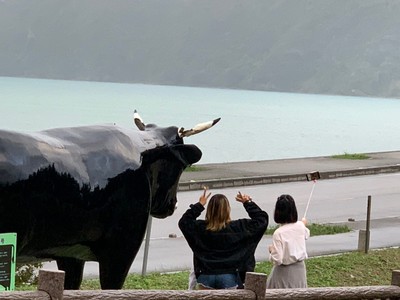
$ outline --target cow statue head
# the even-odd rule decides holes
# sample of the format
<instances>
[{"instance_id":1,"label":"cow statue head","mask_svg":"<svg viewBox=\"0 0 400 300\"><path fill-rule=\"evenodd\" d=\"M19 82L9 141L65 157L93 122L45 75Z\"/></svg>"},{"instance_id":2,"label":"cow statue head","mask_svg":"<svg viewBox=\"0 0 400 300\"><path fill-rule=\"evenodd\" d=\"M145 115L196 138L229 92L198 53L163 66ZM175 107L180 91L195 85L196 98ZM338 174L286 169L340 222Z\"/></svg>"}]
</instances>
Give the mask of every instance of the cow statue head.
<instances>
[{"instance_id":1,"label":"cow statue head","mask_svg":"<svg viewBox=\"0 0 400 300\"><path fill-rule=\"evenodd\" d=\"M199 161L202 154L200 150L194 145L184 145L183 138L199 133L214 126L220 119L220 118L205 123L201 123L186 131L183 127L178 128L173 126L164 128L160 128L153 124L146 125L135 109L134 116L134 122L138 128L143 134L143 141L150 134L154 135L150 142L155 143L160 146L142 152L142 165L146 167L150 180L152 194L151 215L155 217L162 218L169 216L173 213L177 201L176 196L179 178L182 172L186 167Z\"/></svg>"},{"instance_id":2,"label":"cow statue head","mask_svg":"<svg viewBox=\"0 0 400 300\"><path fill-rule=\"evenodd\" d=\"M181 173L188 166L200 160L201 152L196 146L183 144L184 138L208 129L217 123L219 119L197 125L191 129L187 130L173 126L164 128L151 124L146 125L135 110L134 121L139 129L120 127L114 124L51 129L33 133L23 133L12 131L0 130L0 232L17 232L17 262L31 262L39 260L56 260L59 268L65 271L65 289L76 289L80 286L85 261L98 261L100 268L100 282L103 289L120 289L139 249L145 233L147 221L150 214L159 218L164 218L172 214L177 202L177 187Z\"/></svg>"}]
</instances>

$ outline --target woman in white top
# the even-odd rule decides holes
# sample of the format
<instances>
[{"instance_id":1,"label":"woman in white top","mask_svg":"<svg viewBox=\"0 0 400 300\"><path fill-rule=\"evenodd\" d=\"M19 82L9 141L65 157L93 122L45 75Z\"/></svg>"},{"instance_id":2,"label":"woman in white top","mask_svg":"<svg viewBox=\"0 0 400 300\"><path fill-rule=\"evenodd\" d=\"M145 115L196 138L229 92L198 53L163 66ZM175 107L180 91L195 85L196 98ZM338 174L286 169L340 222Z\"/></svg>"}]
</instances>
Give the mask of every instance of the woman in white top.
<instances>
[{"instance_id":1,"label":"woman in white top","mask_svg":"<svg viewBox=\"0 0 400 300\"><path fill-rule=\"evenodd\" d=\"M303 217L303 221L298 221L298 215L294 199L289 195L281 195L277 200L274 215L274 221L281 226L274 231L272 245L269 245L270 259L273 263L273 267L267 281L267 288L275 289L280 288L307 288L306 267L304 261L307 257L306 246L305 240L310 236L310 232L306 225L307 221Z\"/></svg>"}]
</instances>

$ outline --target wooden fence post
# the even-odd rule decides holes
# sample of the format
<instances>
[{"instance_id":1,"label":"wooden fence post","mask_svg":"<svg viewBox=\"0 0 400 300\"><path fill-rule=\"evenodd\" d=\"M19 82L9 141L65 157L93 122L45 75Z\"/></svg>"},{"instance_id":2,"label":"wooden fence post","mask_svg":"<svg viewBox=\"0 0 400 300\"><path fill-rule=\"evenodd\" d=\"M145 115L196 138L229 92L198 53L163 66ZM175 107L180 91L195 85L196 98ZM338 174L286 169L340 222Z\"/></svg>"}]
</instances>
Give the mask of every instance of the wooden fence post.
<instances>
[{"instance_id":1,"label":"wooden fence post","mask_svg":"<svg viewBox=\"0 0 400 300\"><path fill-rule=\"evenodd\" d=\"M366 243L367 237L366 230L362 229L359 230L358 245L358 251L366 253L367 252L366 247Z\"/></svg>"},{"instance_id":2,"label":"wooden fence post","mask_svg":"<svg viewBox=\"0 0 400 300\"><path fill-rule=\"evenodd\" d=\"M358 250L358 251L363 252L366 254L368 254L370 243L370 226L371 206L371 202L372 198L369 194L367 201L367 210L366 229L364 230L359 230Z\"/></svg>"},{"instance_id":3,"label":"wooden fence post","mask_svg":"<svg viewBox=\"0 0 400 300\"><path fill-rule=\"evenodd\" d=\"M246 274L245 281L245 289L253 291L256 295L256 299L259 300L265 299L266 287L267 275L262 273L251 272L247 272Z\"/></svg>"},{"instance_id":4,"label":"wooden fence post","mask_svg":"<svg viewBox=\"0 0 400 300\"><path fill-rule=\"evenodd\" d=\"M64 287L65 271L53 271L41 269L39 270L38 287L38 291L43 291L49 294L51 300L62 300L63 298Z\"/></svg>"},{"instance_id":5,"label":"wooden fence post","mask_svg":"<svg viewBox=\"0 0 400 300\"><path fill-rule=\"evenodd\" d=\"M400 287L400 270L393 270L392 273L392 278L391 285L397 286Z\"/></svg>"}]
</instances>

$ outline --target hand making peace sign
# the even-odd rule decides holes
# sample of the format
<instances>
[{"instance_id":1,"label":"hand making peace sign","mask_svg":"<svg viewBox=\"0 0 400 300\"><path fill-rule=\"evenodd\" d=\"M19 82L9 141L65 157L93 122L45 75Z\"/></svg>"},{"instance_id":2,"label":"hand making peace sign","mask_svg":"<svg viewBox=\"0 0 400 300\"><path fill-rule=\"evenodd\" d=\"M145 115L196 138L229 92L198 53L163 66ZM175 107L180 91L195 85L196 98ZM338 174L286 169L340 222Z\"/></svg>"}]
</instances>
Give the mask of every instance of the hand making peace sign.
<instances>
[{"instance_id":1,"label":"hand making peace sign","mask_svg":"<svg viewBox=\"0 0 400 300\"><path fill-rule=\"evenodd\" d=\"M201 203L204 207L206 205L207 201L211 194L211 193L210 191L207 195L208 187L206 186L203 187L204 192L203 193L200 197L199 199L200 205Z\"/></svg>"}]
</instances>

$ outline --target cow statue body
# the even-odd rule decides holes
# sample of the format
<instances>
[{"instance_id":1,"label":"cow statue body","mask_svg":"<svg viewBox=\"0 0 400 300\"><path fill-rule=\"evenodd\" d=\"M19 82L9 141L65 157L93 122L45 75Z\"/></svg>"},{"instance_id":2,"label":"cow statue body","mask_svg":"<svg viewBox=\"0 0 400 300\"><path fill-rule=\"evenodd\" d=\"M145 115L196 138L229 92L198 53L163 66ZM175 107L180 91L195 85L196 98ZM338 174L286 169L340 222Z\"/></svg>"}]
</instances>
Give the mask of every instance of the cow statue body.
<instances>
[{"instance_id":1,"label":"cow statue body","mask_svg":"<svg viewBox=\"0 0 400 300\"><path fill-rule=\"evenodd\" d=\"M102 289L118 289L122 287L131 265L139 249L144 236L149 215L160 218L164 218L173 214L177 201L177 188L181 173L188 166L200 160L201 152L196 146L183 144L183 137L199 132L214 125L219 119L201 124L189 130L180 129L176 126L161 128L153 124L145 125L135 110L135 122L140 130L123 128L115 125L105 125L52 129L34 133L22 133L0 130L0 232L17 232L17 263L27 263L37 261L56 260L59 268L65 271L65 289L78 289L81 283L85 261L97 261L99 265L100 283Z\"/></svg>"}]
</instances>

